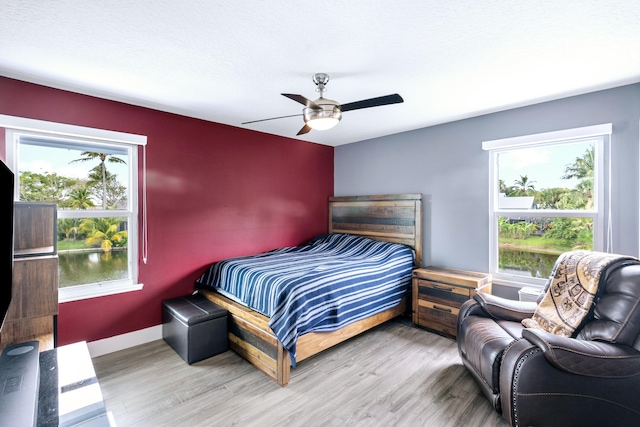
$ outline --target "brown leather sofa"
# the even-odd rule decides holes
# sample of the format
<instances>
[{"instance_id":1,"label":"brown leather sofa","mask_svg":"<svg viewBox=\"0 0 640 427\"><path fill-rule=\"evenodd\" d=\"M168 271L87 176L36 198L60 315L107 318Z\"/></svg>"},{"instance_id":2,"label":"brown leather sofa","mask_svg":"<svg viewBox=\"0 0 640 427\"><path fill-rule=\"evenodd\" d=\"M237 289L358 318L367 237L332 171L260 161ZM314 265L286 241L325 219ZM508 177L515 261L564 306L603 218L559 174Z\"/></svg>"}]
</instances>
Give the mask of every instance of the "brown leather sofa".
<instances>
[{"instance_id":1,"label":"brown leather sofa","mask_svg":"<svg viewBox=\"0 0 640 427\"><path fill-rule=\"evenodd\" d=\"M640 426L640 262L625 259L612 265L600 277L600 283L592 310L571 338L555 335L542 330L525 328L519 321L532 316L538 303L509 300L480 292L463 304L459 313L457 329L457 343L461 359L486 396L511 426Z\"/></svg>"}]
</instances>

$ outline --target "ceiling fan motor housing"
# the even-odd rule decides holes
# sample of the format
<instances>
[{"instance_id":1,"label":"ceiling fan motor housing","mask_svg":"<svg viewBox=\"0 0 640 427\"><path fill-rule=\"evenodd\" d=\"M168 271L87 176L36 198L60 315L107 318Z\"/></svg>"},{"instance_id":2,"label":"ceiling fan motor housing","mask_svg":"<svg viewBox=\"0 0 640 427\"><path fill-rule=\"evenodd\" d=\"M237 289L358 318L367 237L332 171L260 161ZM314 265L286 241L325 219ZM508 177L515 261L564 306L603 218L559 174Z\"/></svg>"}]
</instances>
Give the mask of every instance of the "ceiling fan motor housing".
<instances>
[{"instance_id":1,"label":"ceiling fan motor housing","mask_svg":"<svg viewBox=\"0 0 640 427\"><path fill-rule=\"evenodd\" d=\"M314 103L321 108L311 107L307 107L303 109L303 115L304 121L315 129L319 130L328 129L336 125L342 119L342 113L339 104L333 100L320 97Z\"/></svg>"}]
</instances>

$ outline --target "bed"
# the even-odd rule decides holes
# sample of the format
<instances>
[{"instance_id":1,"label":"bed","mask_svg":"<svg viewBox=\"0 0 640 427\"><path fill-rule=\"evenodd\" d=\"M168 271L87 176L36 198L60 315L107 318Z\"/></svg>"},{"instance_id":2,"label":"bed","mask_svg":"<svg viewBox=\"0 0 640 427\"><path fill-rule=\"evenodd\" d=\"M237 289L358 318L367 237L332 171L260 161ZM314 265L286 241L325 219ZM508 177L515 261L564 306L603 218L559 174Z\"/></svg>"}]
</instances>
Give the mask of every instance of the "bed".
<instances>
[{"instance_id":1,"label":"bed","mask_svg":"<svg viewBox=\"0 0 640 427\"><path fill-rule=\"evenodd\" d=\"M290 248L280 248L267 253L216 262L196 282L196 288L200 294L228 311L229 347L283 387L289 383L291 366L315 354L404 313L410 310L410 298L408 293L411 269L419 265L422 257L421 232L422 194L395 194L370 196L334 197L329 199L329 229L327 235L319 236L306 245ZM266 290L268 282L275 282L277 288L295 289L306 288L312 292L313 298L295 300L291 303L294 307L286 316L282 315L283 305L288 305L292 297ZM351 305L341 312L337 310L334 300L326 301L318 296L336 292L319 292L329 282L341 289L347 290L340 301L349 300ZM288 315L299 312L300 307L311 299L323 301L310 311L323 313L322 321L310 320L305 312L293 322ZM311 265L309 271L300 272L294 265L300 260ZM338 258L326 258L325 248L338 254ZM270 266L264 271L253 267L262 264ZM286 258L287 265L283 264L281 271L278 262ZM348 261L344 259L342 250L349 253ZM403 276L396 281L388 278ZM376 273L368 271L378 268ZM407 251L410 261L407 265ZM241 292L250 288L251 292Z\"/></svg>"}]
</instances>

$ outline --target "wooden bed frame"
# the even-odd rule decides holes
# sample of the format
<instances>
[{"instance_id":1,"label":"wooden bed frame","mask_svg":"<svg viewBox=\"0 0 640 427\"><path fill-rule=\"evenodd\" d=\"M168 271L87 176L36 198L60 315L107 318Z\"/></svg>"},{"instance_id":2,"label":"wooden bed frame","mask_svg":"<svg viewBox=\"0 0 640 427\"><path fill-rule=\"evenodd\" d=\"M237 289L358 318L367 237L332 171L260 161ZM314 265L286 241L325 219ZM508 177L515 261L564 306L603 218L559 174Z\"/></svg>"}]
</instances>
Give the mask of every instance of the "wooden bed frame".
<instances>
[{"instance_id":1,"label":"wooden bed frame","mask_svg":"<svg viewBox=\"0 0 640 427\"><path fill-rule=\"evenodd\" d=\"M397 194L393 195L335 197L329 198L329 232L337 232L355 234L379 240L405 244L414 248L418 267L422 257L422 237L421 233L422 209L422 194ZM237 303L211 290L202 289L198 291L209 300L228 310L228 327L229 347L282 386L286 386L290 379L291 362L289 356L268 325L269 318ZM353 323L333 332L312 332L299 337L296 344L296 363L402 314L410 310L410 297L406 296L397 306L368 318Z\"/></svg>"}]
</instances>

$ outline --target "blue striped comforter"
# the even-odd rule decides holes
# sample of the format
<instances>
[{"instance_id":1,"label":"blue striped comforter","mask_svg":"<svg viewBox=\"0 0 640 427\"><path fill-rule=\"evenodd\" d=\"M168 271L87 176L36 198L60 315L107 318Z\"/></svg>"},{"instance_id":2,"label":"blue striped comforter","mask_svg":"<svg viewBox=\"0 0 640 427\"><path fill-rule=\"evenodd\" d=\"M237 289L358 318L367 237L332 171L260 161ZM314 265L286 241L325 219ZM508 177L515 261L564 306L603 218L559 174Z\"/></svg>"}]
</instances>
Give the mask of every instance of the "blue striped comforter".
<instances>
[{"instance_id":1,"label":"blue striped comforter","mask_svg":"<svg viewBox=\"0 0 640 427\"><path fill-rule=\"evenodd\" d=\"M196 283L197 287L211 287L254 310L270 317L269 325L286 350L290 353L292 363L295 367L296 339L307 332L333 331L353 322L366 318L397 305L408 290L414 261L413 251L408 246L378 241L353 235L336 233L321 236L302 246L283 248L256 255L229 259L214 263Z\"/></svg>"}]
</instances>

